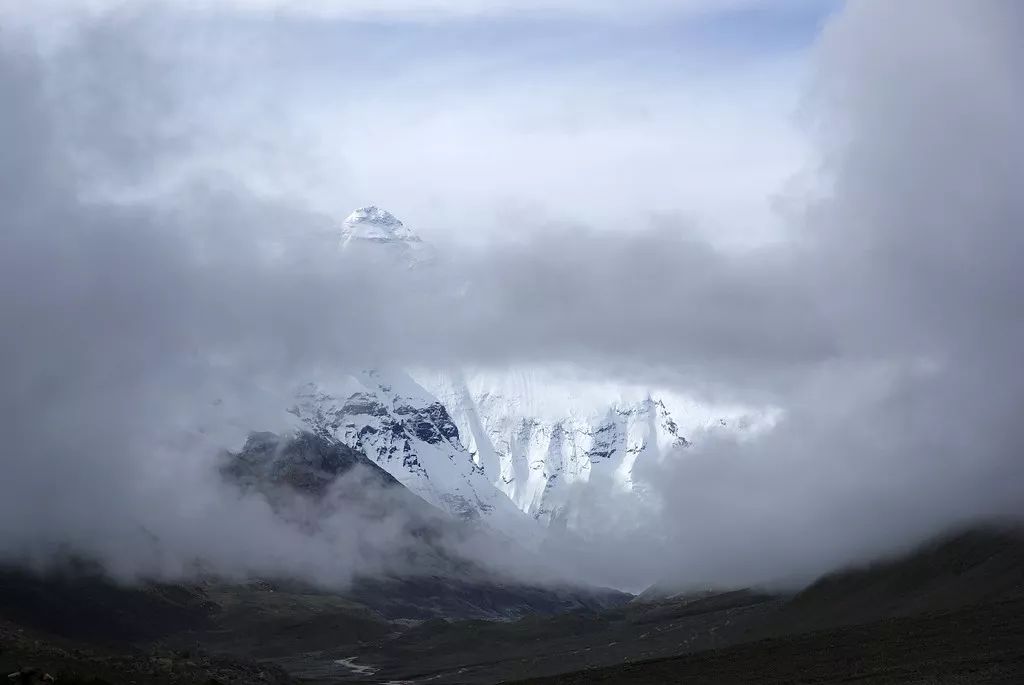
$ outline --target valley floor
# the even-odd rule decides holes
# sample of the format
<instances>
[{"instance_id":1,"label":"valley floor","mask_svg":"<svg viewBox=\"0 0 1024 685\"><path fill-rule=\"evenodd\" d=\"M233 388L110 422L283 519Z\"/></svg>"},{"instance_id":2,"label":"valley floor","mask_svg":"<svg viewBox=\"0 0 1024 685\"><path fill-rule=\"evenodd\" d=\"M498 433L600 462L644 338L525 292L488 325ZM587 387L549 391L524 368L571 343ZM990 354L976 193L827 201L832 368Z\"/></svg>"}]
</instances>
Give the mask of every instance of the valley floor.
<instances>
[{"instance_id":1,"label":"valley floor","mask_svg":"<svg viewBox=\"0 0 1024 685\"><path fill-rule=\"evenodd\" d=\"M559 593L546 589L460 582L450 578L374 581L343 595L288 582L117 585L89 572L40 578L17 570L0 571L0 670L37 666L57 675L60 683L213 684L456 683L620 683L753 684L812 683L925 684L1024 683L1024 531L985 528L933 542L906 556L828 575L791 597L744 590L625 602L615 595ZM496 607L503 601L509 607L534 606L533 613L517 620L445 620L441 616ZM433 618L412 619L433 607L440 608Z\"/></svg>"},{"instance_id":2,"label":"valley floor","mask_svg":"<svg viewBox=\"0 0 1024 685\"><path fill-rule=\"evenodd\" d=\"M684 683L691 685L814 683L837 683L921 685L998 683L1006 685L1024 683L1024 601L1014 601L922 616L892 619L861 625L764 640L680 656L521 681L522 685L565 685L597 683Z\"/></svg>"},{"instance_id":3,"label":"valley floor","mask_svg":"<svg viewBox=\"0 0 1024 685\"><path fill-rule=\"evenodd\" d=\"M538 685L605 683L684 683L688 685L814 683L837 683L921 685L1012 684L1024 683L1024 599L909 617L882 620L867 624L759 640L667 658L644 660L626 657L630 663L519 681L518 676L550 670L555 663L565 670L586 663L576 654L543 649L533 656L500 657L495 651L481 650L474 661L466 652L449 654L466 665L428 674L424 672L399 681L355 657L346 664L323 664L320 676L291 674L274 665L198 652L147 650L112 651L99 648L49 642L8 623L0 624L0 667L10 672L24 665L41 665L57 674L60 683L154 683L339 683L446 683L509 682ZM587 641L585 636L567 636L567 640Z\"/></svg>"}]
</instances>

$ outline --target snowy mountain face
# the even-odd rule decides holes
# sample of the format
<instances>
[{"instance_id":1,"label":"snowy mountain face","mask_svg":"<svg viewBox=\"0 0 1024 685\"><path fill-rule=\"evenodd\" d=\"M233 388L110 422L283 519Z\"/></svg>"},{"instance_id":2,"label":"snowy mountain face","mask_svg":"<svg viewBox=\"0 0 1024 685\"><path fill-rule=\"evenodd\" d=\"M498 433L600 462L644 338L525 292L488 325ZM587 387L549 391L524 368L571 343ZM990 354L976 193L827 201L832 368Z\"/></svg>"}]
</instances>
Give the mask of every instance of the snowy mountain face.
<instances>
[{"instance_id":1,"label":"snowy mountain face","mask_svg":"<svg viewBox=\"0 0 1024 685\"><path fill-rule=\"evenodd\" d=\"M605 498L623 494L635 497L639 504L649 504L642 479L636 475L639 468L677 455L691 444L686 436L713 430L757 430L767 426L772 417L754 414L741 407L708 407L671 392L646 387L605 383L578 377L569 370L520 368L506 371L463 371L456 373L423 373L420 381L447 406L470 452L494 482L519 508L545 524L557 523L583 533L588 523L579 519L580 498Z\"/></svg>"},{"instance_id":2,"label":"snowy mountain face","mask_svg":"<svg viewBox=\"0 0 1024 685\"><path fill-rule=\"evenodd\" d=\"M504 533L521 543L534 543L538 537L536 527L487 477L463 444L459 431L444 405L401 371L370 370L347 377L337 391L328 391L315 384L309 384L298 395L290 411L312 432L363 452L407 488L424 500L462 520L477 521Z\"/></svg>"},{"instance_id":3,"label":"snowy mountain face","mask_svg":"<svg viewBox=\"0 0 1024 685\"><path fill-rule=\"evenodd\" d=\"M522 542L539 539L541 526L555 524L582 533L593 523L584 519L582 503L623 495L641 505L649 505L639 469L678 454L689 445L688 435L709 429L750 431L772 424L772 417L737 407L708 407L668 391L578 378L575 374L552 369L517 368L498 372L484 370L422 371L373 370L347 376L335 389L327 390L322 378L301 391L291 412L311 431L362 451L414 493L430 503L463 519L478 520ZM376 260L384 268L440 267L429 246L392 214L373 206L355 210L342 225L341 246L345 254Z\"/></svg>"},{"instance_id":4,"label":"snowy mountain face","mask_svg":"<svg viewBox=\"0 0 1024 685\"><path fill-rule=\"evenodd\" d=\"M434 258L433 249L392 214L375 206L367 206L353 211L342 223L340 245L342 249L361 258L412 267L431 262Z\"/></svg>"}]
</instances>

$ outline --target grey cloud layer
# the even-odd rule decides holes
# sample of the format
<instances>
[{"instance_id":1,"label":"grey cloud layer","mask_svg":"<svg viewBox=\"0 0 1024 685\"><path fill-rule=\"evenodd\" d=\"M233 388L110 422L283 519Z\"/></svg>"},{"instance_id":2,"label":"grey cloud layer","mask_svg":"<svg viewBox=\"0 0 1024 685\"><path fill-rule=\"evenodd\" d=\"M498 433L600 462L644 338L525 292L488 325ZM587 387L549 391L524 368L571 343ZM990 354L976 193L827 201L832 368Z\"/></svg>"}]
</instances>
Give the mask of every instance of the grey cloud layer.
<instances>
[{"instance_id":1,"label":"grey cloud layer","mask_svg":"<svg viewBox=\"0 0 1024 685\"><path fill-rule=\"evenodd\" d=\"M712 556L678 554L682 568L706 577L727 566L737 577L823 568L911 541L958 521L987 516L1021 515L1024 489L1023 434L1017 417L1024 398L1019 352L1024 341L1021 312L1024 199L1013 187L1024 168L1024 132L1018 115L1024 105L1021 40L1022 8L1012 2L854 3L827 29L819 47L818 126L834 193L811 211L803 243L811 246L808 282L833 331L838 356L828 364L814 366L789 398L787 419L765 440L742 445L699 444L693 459L678 461L654 482L671 484L669 516L680 522L678 550L712 548Z\"/></svg>"},{"instance_id":2,"label":"grey cloud layer","mask_svg":"<svg viewBox=\"0 0 1024 685\"><path fill-rule=\"evenodd\" d=\"M72 539L130 568L134 542L108 549L109 540L131 540L136 519L173 540L180 559L217 550L226 565L265 571L250 521L270 526L255 503L229 504L207 483L209 452L250 428L272 428L290 385L329 369L383 363L446 366L457 363L576 362L610 374L658 377L671 384L713 386L738 397L767 397L788 411L778 430L760 441L733 444L711 439L646 475L666 505L641 534L593 542L579 558L604 560L611 580L624 585L680 568L690 578L745 581L804 573L890 547L970 516L1019 513L1023 478L1019 421L1024 385L1018 357L1024 338L1019 308L1024 200L1016 187L1024 171L1022 12L1014 2L856 3L827 26L815 56L818 71L810 105L830 193L814 200L784 241L746 252L716 251L681 224L615 232L533 226L505 244L448 251L449 270L394 273L338 258L321 218L283 202L260 199L228 180L206 179L153 200L123 204L82 197L83 172L103 168L105 177L142 172L190 140L161 126L163 64L114 58L84 42L74 74L50 69L27 50L12 45L0 58L1 120L4 224L0 257L5 482L13 493L0 501L0 550ZM194 528L196 511L238 524L232 539L254 541L232 552L184 532ZM199 423L211 431L186 447L169 437ZM228 428L215 426L214 398L233 408ZM286 557L325 553L314 545ZM625 568L614 559L651 559ZM280 545L299 545L282 531ZM131 33L133 24L103 27Z\"/></svg>"}]
</instances>

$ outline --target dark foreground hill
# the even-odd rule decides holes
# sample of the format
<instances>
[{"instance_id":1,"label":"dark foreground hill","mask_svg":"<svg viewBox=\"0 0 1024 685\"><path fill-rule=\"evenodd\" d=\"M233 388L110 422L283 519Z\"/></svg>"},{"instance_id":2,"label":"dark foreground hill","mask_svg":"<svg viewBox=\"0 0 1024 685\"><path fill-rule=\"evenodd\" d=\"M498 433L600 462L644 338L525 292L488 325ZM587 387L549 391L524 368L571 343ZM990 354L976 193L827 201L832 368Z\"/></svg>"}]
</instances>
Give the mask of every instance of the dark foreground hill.
<instances>
[{"instance_id":1,"label":"dark foreground hill","mask_svg":"<svg viewBox=\"0 0 1024 685\"><path fill-rule=\"evenodd\" d=\"M437 577L367 580L341 594L287 582L116 585L83 567L39 578L11 568L0 573L0 669L34 665L56 673L65 682L123 683L306 683L373 682L490 683L518 681L553 683L623 682L628 683L1024 683L1024 534L1016 528L986 526L943 538L904 556L829 575L790 597L745 590L624 604L621 597ZM511 604L526 608L519 620L466 620L477 608ZM402 617L434 607L416 620Z\"/></svg>"},{"instance_id":2,"label":"dark foreground hill","mask_svg":"<svg viewBox=\"0 0 1024 685\"><path fill-rule=\"evenodd\" d=\"M377 641L352 646L349 664L360 668L344 674L328 663L288 664L293 671L318 682L371 682L494 683L551 675L551 682L751 682L837 682L852 677L864 682L1023 682L1020 657L1024 642L1024 584L1021 562L1024 538L1020 529L988 526L945 537L897 558L826 576L793 597L742 590L633 603L603 610L582 609L553 616L533 616L510 622L464 621L431 621Z\"/></svg>"},{"instance_id":3,"label":"dark foreground hill","mask_svg":"<svg viewBox=\"0 0 1024 685\"><path fill-rule=\"evenodd\" d=\"M146 583L122 586L87 568L76 567L40 576L12 568L0 569L0 670L9 673L27 665L38 665L65 677L60 682L74 682L73 675L101 679L95 683L220 683L294 682L293 675L326 670L344 676L350 672L336 663L364 645L392 639L413 625L429 626L445 613L455 618L480 615L548 615L572 610L600 611L629 599L620 593L573 588L546 588L486 579L453 578L437 576L361 579L344 589L327 590L292 581L264 581L241 584L211 580L186 584Z\"/></svg>"},{"instance_id":4,"label":"dark foreground hill","mask_svg":"<svg viewBox=\"0 0 1024 685\"><path fill-rule=\"evenodd\" d=\"M632 683L685 683L689 685L771 684L792 683L837 683L921 685L998 683L1007 685L1024 683L1024 602L1018 600L971 606L965 608L760 640L681 656L587 670L520 682L537 684Z\"/></svg>"},{"instance_id":5,"label":"dark foreground hill","mask_svg":"<svg viewBox=\"0 0 1024 685\"><path fill-rule=\"evenodd\" d=\"M1024 532L1018 527L991 526L959 532L932 542L904 556L828 575L793 597L777 603L773 609L719 626L721 641L717 648L699 650L685 655L609 665L525 682L546 683L836 683L1024 683Z\"/></svg>"}]
</instances>

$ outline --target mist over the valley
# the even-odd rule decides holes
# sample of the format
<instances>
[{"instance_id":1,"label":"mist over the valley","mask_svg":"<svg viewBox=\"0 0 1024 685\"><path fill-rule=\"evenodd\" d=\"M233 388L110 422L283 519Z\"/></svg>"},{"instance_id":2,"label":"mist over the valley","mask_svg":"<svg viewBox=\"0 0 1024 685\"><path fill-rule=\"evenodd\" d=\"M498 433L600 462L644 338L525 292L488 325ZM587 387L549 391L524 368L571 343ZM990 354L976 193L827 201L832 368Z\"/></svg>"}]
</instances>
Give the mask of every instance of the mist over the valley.
<instances>
[{"instance_id":1,"label":"mist over the valley","mask_svg":"<svg viewBox=\"0 0 1024 685\"><path fill-rule=\"evenodd\" d=\"M320 112L351 76L301 39L308 17L293 17L267 40L258 16L224 10L206 30L181 7L113 8L53 26L0 9L0 149L0 420L3 428L0 557L42 565L69 553L97 559L119 578L175 578L210 571L231 577L296 576L319 583L342 584L358 573L405 572L400 551L411 542L403 512L379 518L341 504L310 531L287 521L258 492L243 492L219 476L223 450L239 450L250 431L287 431L293 389L309 380L370 368L570 366L587 378L652 382L701 398L779 410L774 428L751 436L687 434L691 445L637 471L654 505L628 516L632 502L580 496L581 518L592 523L533 557L480 531L442 543L480 564L530 581L572 580L636 590L654 581L728 585L799 579L897 549L967 520L1024 515L1022 275L1024 271L1024 125L1016 114L1024 105L1024 8L1011 0L850 3L829 17L807 59L793 116L809 152L770 194L776 212L746 245L711 236L708 216L728 207L729 187L689 213L691 191L675 173L688 159L657 156L655 140L637 140L633 115L613 98L585 102L584 137L563 136L555 92L576 74L555 69L538 83L535 107L515 113L535 123L497 125L521 75L508 66L509 90L487 78L503 68L500 53L480 76L470 55L446 54L443 67L463 77L466 86L398 68L410 55L369 51L372 67L395 89L373 86L317 149L299 111ZM390 269L337 252L338 216L325 214L323 188L337 195L341 213L379 199L356 196L385 186L399 206L445 217L437 241L444 269ZM406 170L403 155L430 161L401 112L406 99L432 135L460 151L460 116L468 140L497 133L490 184L463 160L438 153L436 167ZM393 128L397 143L370 155L356 140L351 157L333 144L380 110L378 142ZM651 95L653 136L687 135L673 128L690 107ZM579 151L579 177L595 169L592 206L581 182L548 180L544 151L560 164ZM749 150L730 141L730 155L758 160L782 125L771 119L752 126ZM750 187L769 178L735 167L739 226L756 220ZM431 114L422 103L430 91L455 92L466 107ZM648 211L649 194L672 195L682 197L679 212ZM586 72L609 93L626 87L627 74ZM392 170L393 186L359 176L362 166ZM253 67L215 47L253 45ZM261 81L259 69L276 59L284 66ZM401 215L411 225L430 225L431 217ZM622 152L636 146L651 152L638 160Z\"/></svg>"}]
</instances>

